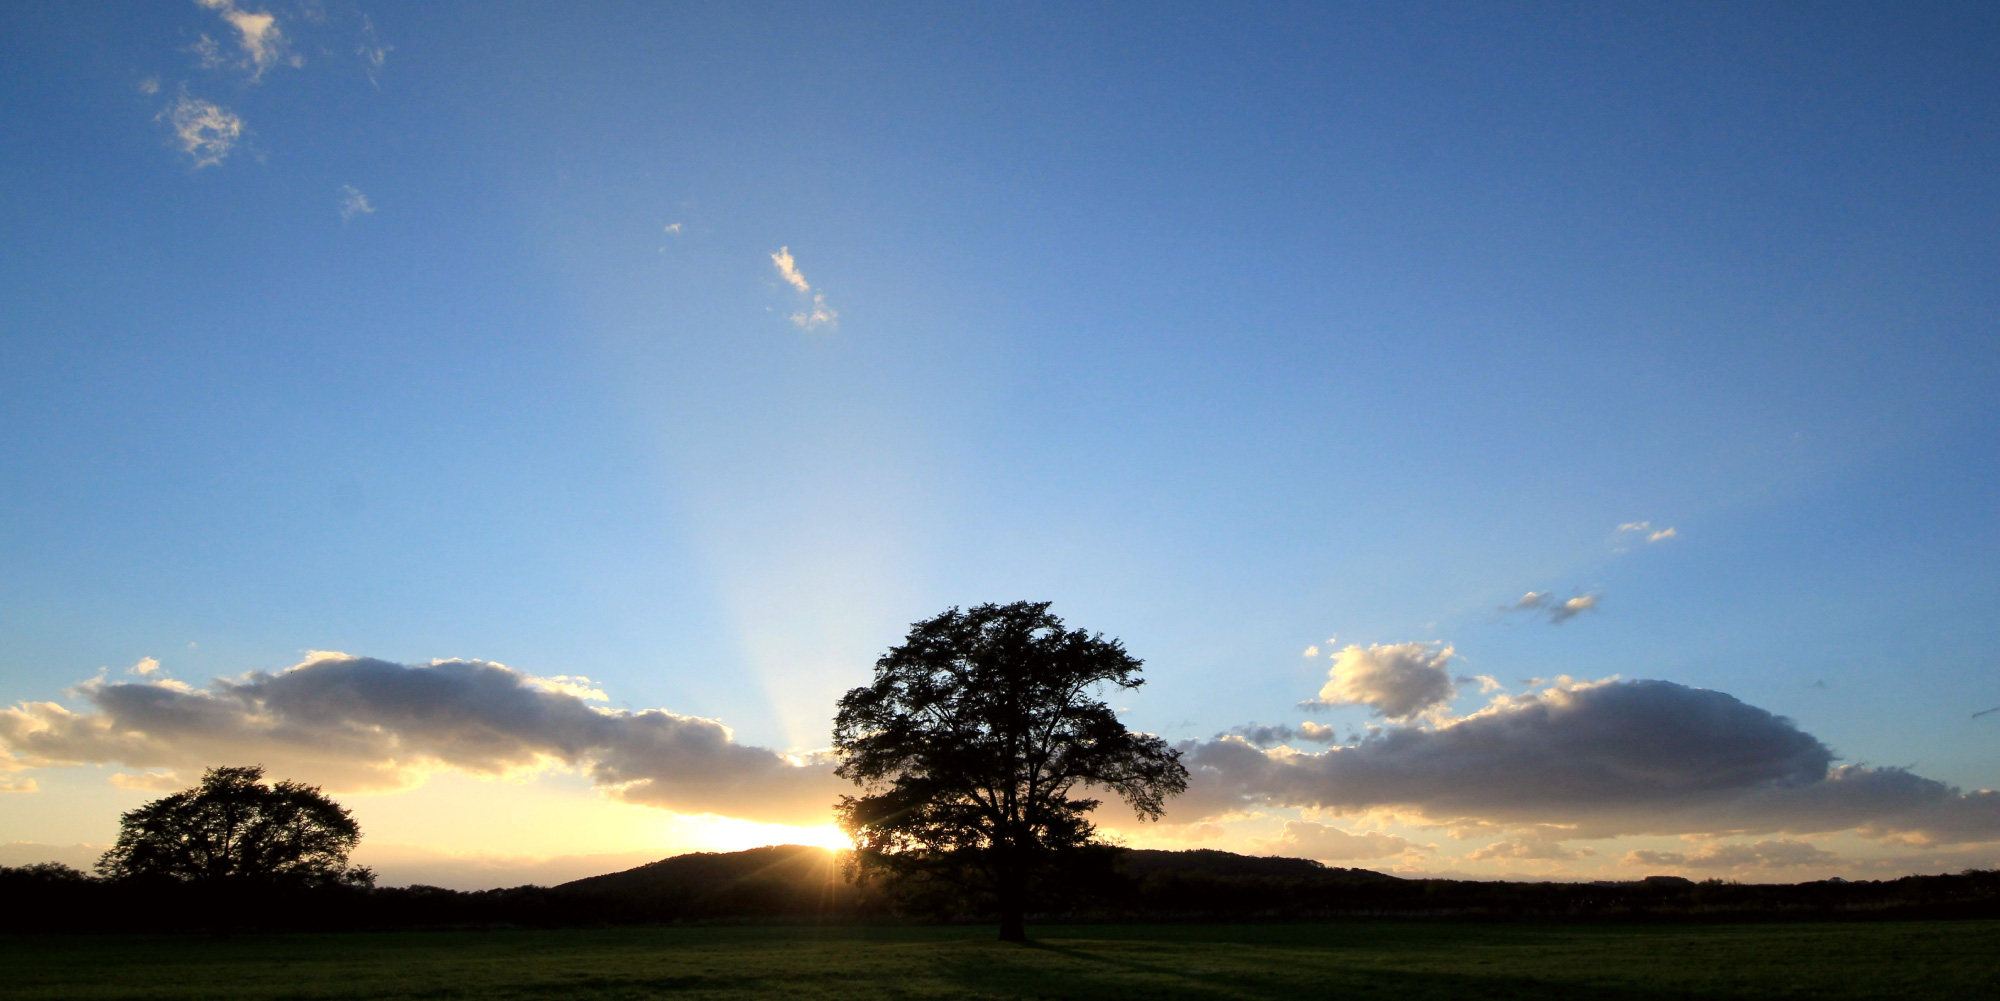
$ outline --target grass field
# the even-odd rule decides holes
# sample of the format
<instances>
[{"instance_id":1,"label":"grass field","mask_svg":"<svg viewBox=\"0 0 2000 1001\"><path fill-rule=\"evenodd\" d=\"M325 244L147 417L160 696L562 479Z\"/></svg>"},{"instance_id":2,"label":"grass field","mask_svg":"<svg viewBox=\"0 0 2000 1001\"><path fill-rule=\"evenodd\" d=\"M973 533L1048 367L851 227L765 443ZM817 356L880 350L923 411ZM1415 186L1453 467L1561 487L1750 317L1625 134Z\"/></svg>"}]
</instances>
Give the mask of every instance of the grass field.
<instances>
[{"instance_id":1,"label":"grass field","mask_svg":"<svg viewBox=\"0 0 2000 1001\"><path fill-rule=\"evenodd\" d=\"M723 927L249 936L220 941L197 937L21 937L0 939L0 999L295 999L970 998L1174 999L1433 998L2000 998L2000 922L1639 926L1356 922L1327 924L1184 926L1053 926L1034 930L1035 944L1008 946L989 940L990 929L955 927Z\"/></svg>"}]
</instances>

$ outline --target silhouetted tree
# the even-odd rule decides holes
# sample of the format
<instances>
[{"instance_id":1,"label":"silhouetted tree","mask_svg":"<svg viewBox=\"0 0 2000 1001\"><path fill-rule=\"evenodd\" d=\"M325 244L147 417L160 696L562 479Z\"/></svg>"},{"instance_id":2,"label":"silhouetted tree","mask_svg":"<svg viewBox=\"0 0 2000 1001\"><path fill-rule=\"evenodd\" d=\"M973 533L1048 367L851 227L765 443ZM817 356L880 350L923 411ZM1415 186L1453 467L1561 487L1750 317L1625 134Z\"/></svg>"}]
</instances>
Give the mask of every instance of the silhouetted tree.
<instances>
[{"instance_id":1,"label":"silhouetted tree","mask_svg":"<svg viewBox=\"0 0 2000 1001\"><path fill-rule=\"evenodd\" d=\"M954 608L912 627L905 641L877 660L873 684L851 690L840 700L833 741L843 760L836 773L862 787L864 796L843 796L837 808L842 825L856 840L862 866L904 875L970 871L984 876L997 899L1003 941L1025 940L1024 920L1032 878L1084 853L1096 830L1086 817L1101 802L1084 794L1091 789L1114 791L1143 819L1158 819L1167 798L1185 790L1188 775L1178 756L1159 736L1130 732L1095 692L1102 685L1136 690L1141 664L1117 640L1065 628L1046 602Z\"/></svg>"},{"instance_id":2,"label":"silhouetted tree","mask_svg":"<svg viewBox=\"0 0 2000 1001\"><path fill-rule=\"evenodd\" d=\"M348 856L361 838L361 830L348 811L313 787L289 781L265 785L261 766L209 768L198 786L151 802L122 815L118 841L97 863L98 872L111 879L158 878L211 886L257 883L310 887L334 885L371 886L375 877L369 869L348 866Z\"/></svg>"}]
</instances>

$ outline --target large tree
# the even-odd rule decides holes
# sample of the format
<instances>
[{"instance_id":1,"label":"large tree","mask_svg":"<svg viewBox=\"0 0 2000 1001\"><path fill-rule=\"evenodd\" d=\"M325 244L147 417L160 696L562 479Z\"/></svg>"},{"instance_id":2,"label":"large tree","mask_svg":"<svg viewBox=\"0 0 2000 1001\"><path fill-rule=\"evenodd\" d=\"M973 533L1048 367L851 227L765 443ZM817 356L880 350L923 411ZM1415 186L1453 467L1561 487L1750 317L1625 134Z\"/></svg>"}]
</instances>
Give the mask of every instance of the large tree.
<instances>
[{"instance_id":1,"label":"large tree","mask_svg":"<svg viewBox=\"0 0 2000 1001\"><path fill-rule=\"evenodd\" d=\"M111 878L158 877L205 885L275 883L308 886L373 884L372 871L348 865L348 857L362 835L350 813L314 787L289 781L265 785L261 766L209 768L198 786L154 801L122 815L118 841L96 864L100 873Z\"/></svg>"},{"instance_id":2,"label":"large tree","mask_svg":"<svg viewBox=\"0 0 2000 1001\"><path fill-rule=\"evenodd\" d=\"M1139 688L1141 663L1115 639L1066 628L1045 601L950 610L913 626L904 642L877 660L873 684L851 690L840 700L833 742L842 759L836 773L862 787L862 796L844 796L837 808L843 827L855 838L863 865L904 873L916 869L970 871L982 875L998 899L1002 940L1025 940L1024 919L1033 875L1094 842L1095 827L1086 816L1101 803L1091 792L1115 792L1144 820L1160 817L1166 798L1184 791L1188 775L1176 752L1156 735L1130 732L1097 693L1105 685L1124 690Z\"/></svg>"}]
</instances>

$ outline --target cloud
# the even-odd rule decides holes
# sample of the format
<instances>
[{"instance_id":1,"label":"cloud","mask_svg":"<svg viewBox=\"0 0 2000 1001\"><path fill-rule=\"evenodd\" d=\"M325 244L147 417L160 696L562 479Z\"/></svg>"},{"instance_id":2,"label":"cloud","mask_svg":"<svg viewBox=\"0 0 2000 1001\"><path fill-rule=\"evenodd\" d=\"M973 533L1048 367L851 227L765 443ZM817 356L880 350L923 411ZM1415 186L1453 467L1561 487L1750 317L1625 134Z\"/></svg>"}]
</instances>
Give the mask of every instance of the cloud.
<instances>
[{"instance_id":1,"label":"cloud","mask_svg":"<svg viewBox=\"0 0 2000 1001\"><path fill-rule=\"evenodd\" d=\"M174 102L155 117L168 121L183 152L193 160L196 169L220 164L239 145L245 130L244 122L239 116L211 102L192 97L183 89Z\"/></svg>"},{"instance_id":2,"label":"cloud","mask_svg":"<svg viewBox=\"0 0 2000 1001\"><path fill-rule=\"evenodd\" d=\"M803 296L810 296L810 301L806 306L790 314L789 320L807 332L837 327L838 313L826 304L823 291L815 291L797 267L795 258L790 253L788 247L781 247L780 251L770 256L781 278Z\"/></svg>"},{"instance_id":3,"label":"cloud","mask_svg":"<svg viewBox=\"0 0 2000 1001\"><path fill-rule=\"evenodd\" d=\"M339 198L339 213L343 221L347 221L358 215L373 214L376 210L363 193L351 185L343 184L337 191Z\"/></svg>"},{"instance_id":4,"label":"cloud","mask_svg":"<svg viewBox=\"0 0 2000 1001\"><path fill-rule=\"evenodd\" d=\"M781 247L780 251L772 254L771 258L781 277L803 295L811 292L811 285L797 268L795 258L789 252L788 247Z\"/></svg>"},{"instance_id":5,"label":"cloud","mask_svg":"<svg viewBox=\"0 0 2000 1001\"><path fill-rule=\"evenodd\" d=\"M1978 711L1972 714L1970 718L1975 719L1998 712L2000 712L2000 706ZM1820 684L1823 688L1823 683Z\"/></svg>"},{"instance_id":6,"label":"cloud","mask_svg":"<svg viewBox=\"0 0 2000 1001\"><path fill-rule=\"evenodd\" d=\"M1967 843L2000 839L2000 792L1967 792L1899 768L1833 764L1833 752L1788 720L1719 692L1654 680L1568 683L1520 697L1501 695L1472 716L1427 727L1408 725L1381 728L1355 744L1312 754L1282 747L1264 751L1237 735L1183 745L1193 782L1183 802L1169 808L1178 823L1269 806L1349 811L1387 808L1429 822L1570 827L1580 839L1625 835L1817 833L1852 829L1867 837L1924 843Z\"/></svg>"},{"instance_id":7,"label":"cloud","mask_svg":"<svg viewBox=\"0 0 2000 1001\"><path fill-rule=\"evenodd\" d=\"M141 772L132 774L124 773L114 773L106 780L115 787L128 790L169 792L181 790L192 784L182 779L172 772Z\"/></svg>"},{"instance_id":8,"label":"cloud","mask_svg":"<svg viewBox=\"0 0 2000 1001\"><path fill-rule=\"evenodd\" d=\"M160 670L160 662L151 656L143 658L132 667L128 669L128 673L143 677L151 676Z\"/></svg>"},{"instance_id":9,"label":"cloud","mask_svg":"<svg viewBox=\"0 0 2000 1001\"><path fill-rule=\"evenodd\" d=\"M1321 861L1335 861L1373 859L1429 850L1400 837L1378 832L1359 834L1309 821L1286 821L1281 836L1271 839L1256 839L1253 843L1258 850L1271 854L1310 858Z\"/></svg>"},{"instance_id":10,"label":"cloud","mask_svg":"<svg viewBox=\"0 0 2000 1001\"><path fill-rule=\"evenodd\" d=\"M663 232L670 234L678 234L682 232L683 228L683 223L679 222L674 222L663 227Z\"/></svg>"},{"instance_id":11,"label":"cloud","mask_svg":"<svg viewBox=\"0 0 2000 1001\"><path fill-rule=\"evenodd\" d=\"M34 793L40 791L37 782L32 779L15 780L7 779L0 779L0 793Z\"/></svg>"},{"instance_id":12,"label":"cloud","mask_svg":"<svg viewBox=\"0 0 2000 1001\"><path fill-rule=\"evenodd\" d=\"M1248 724L1234 728L1231 732L1257 747L1269 747L1297 740L1330 745L1337 740L1337 730L1333 727L1307 721L1295 728L1281 725Z\"/></svg>"},{"instance_id":13,"label":"cloud","mask_svg":"<svg viewBox=\"0 0 2000 1001\"><path fill-rule=\"evenodd\" d=\"M1336 653L1328 680L1313 703L1322 706L1364 704L1388 719L1408 719L1454 699L1457 690L1448 667L1455 651L1450 646L1415 642L1391 645L1347 646Z\"/></svg>"},{"instance_id":14,"label":"cloud","mask_svg":"<svg viewBox=\"0 0 2000 1001\"><path fill-rule=\"evenodd\" d=\"M1648 543L1657 543L1677 536L1677 529L1672 526L1657 530L1652 530L1652 523L1647 521L1621 523L1616 530L1618 534L1633 533L1644 533Z\"/></svg>"},{"instance_id":15,"label":"cloud","mask_svg":"<svg viewBox=\"0 0 2000 1001\"><path fill-rule=\"evenodd\" d=\"M287 39L274 16L263 10L250 11L237 6L234 0L194 0L198 5L214 11L237 32L238 46L244 55L235 64L249 71L253 81L259 80L267 69L277 65L303 66L303 57L289 52ZM215 42L204 35L195 47L205 68L226 64Z\"/></svg>"},{"instance_id":16,"label":"cloud","mask_svg":"<svg viewBox=\"0 0 2000 1001\"><path fill-rule=\"evenodd\" d=\"M1570 860L1596 855L1595 851L1587 847L1568 848L1561 842L1573 832L1560 829L1534 828L1517 832L1513 836L1473 851L1466 858L1471 861L1504 860L1538 860L1561 861Z\"/></svg>"},{"instance_id":17,"label":"cloud","mask_svg":"<svg viewBox=\"0 0 2000 1001\"><path fill-rule=\"evenodd\" d=\"M802 309L791 314L789 319L804 330L811 331L837 325L838 313L827 306L822 293L814 293L810 310Z\"/></svg>"},{"instance_id":18,"label":"cloud","mask_svg":"<svg viewBox=\"0 0 2000 1001\"><path fill-rule=\"evenodd\" d=\"M1302 656L1308 658L1313 658L1318 656L1320 651L1318 645L1309 645L1303 652Z\"/></svg>"},{"instance_id":19,"label":"cloud","mask_svg":"<svg viewBox=\"0 0 2000 1001\"><path fill-rule=\"evenodd\" d=\"M559 767L574 768L615 799L686 813L710 813L770 822L824 823L840 787L825 756L810 755L801 764L774 750L735 742L729 729L717 721L658 710L630 711L595 708L574 692L576 679L538 679L490 662L453 660L417 666L319 652L291 669L214 681L206 691L157 683L86 682L77 689L93 710L78 713L52 702L26 703L0 711L0 769L118 762L137 768L199 768L222 764L263 763L280 775L323 784L338 791L391 790L414 787L430 772L446 769L496 776Z\"/></svg>"},{"instance_id":20,"label":"cloud","mask_svg":"<svg viewBox=\"0 0 2000 1001\"><path fill-rule=\"evenodd\" d=\"M1712 844L1692 854L1646 850L1630 851L1619 863L1626 866L1671 867L1691 869L1779 869L1836 864L1845 860L1806 842L1787 839L1761 840L1751 844L1736 843Z\"/></svg>"},{"instance_id":21,"label":"cloud","mask_svg":"<svg viewBox=\"0 0 2000 1001\"><path fill-rule=\"evenodd\" d=\"M1594 594L1582 595L1559 601L1549 592L1529 591L1512 604L1500 607L1502 612L1525 612L1544 615L1551 625L1559 625L1580 614L1597 609L1601 596Z\"/></svg>"},{"instance_id":22,"label":"cloud","mask_svg":"<svg viewBox=\"0 0 2000 1001\"><path fill-rule=\"evenodd\" d=\"M393 51L393 47L380 43L371 18L363 13L362 18L361 40L355 52L360 57L365 73L372 84L379 86L379 78L389 52Z\"/></svg>"},{"instance_id":23,"label":"cloud","mask_svg":"<svg viewBox=\"0 0 2000 1001\"><path fill-rule=\"evenodd\" d=\"M137 87L140 94L148 96L154 95L158 93L160 89L160 83L157 77L148 77L140 81Z\"/></svg>"}]
</instances>

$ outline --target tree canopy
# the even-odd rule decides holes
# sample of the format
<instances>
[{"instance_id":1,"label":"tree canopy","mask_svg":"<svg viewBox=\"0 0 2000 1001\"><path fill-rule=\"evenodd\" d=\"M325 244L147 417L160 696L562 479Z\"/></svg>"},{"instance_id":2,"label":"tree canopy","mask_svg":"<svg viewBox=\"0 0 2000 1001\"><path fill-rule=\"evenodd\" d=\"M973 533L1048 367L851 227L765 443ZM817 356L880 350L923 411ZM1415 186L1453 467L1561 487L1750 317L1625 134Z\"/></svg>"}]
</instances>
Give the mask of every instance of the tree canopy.
<instances>
[{"instance_id":1,"label":"tree canopy","mask_svg":"<svg viewBox=\"0 0 2000 1001\"><path fill-rule=\"evenodd\" d=\"M877 659L873 684L848 691L839 703L833 742L842 759L836 773L861 787L863 795L843 797L837 808L842 825L856 840L864 864L902 873L950 868L982 874L999 900L1002 940L1021 940L1031 883L1052 861L1093 843L1096 829L1087 816L1102 803L1090 793L1109 791L1124 800L1142 820L1158 819L1168 798L1185 790L1188 773L1161 737L1129 731L1096 692L1103 686L1136 690L1142 664L1115 639L1066 628L1044 601L951 609L912 627L904 642Z\"/></svg>"},{"instance_id":2,"label":"tree canopy","mask_svg":"<svg viewBox=\"0 0 2000 1001\"><path fill-rule=\"evenodd\" d=\"M313 787L287 780L265 785L261 766L210 768L196 787L158 799L123 814L118 842L97 862L98 872L109 878L162 877L184 882L205 883L262 881L308 885L371 885L374 877L369 869L349 866L348 856L361 839L361 830L348 811Z\"/></svg>"}]
</instances>

